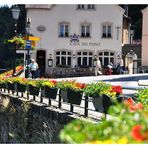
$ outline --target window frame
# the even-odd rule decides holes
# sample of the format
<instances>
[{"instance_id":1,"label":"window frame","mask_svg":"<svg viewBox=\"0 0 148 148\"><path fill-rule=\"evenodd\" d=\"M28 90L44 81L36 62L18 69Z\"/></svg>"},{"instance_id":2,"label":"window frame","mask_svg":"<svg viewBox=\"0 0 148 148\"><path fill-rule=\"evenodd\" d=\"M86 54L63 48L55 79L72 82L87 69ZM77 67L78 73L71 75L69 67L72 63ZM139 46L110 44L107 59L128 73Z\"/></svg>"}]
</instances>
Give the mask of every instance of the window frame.
<instances>
[{"instance_id":1,"label":"window frame","mask_svg":"<svg viewBox=\"0 0 148 148\"><path fill-rule=\"evenodd\" d=\"M80 37L83 38L91 38L91 24L89 23L81 23L80 26ZM84 33L82 28L82 27L84 27ZM87 33L87 31L88 31L88 32Z\"/></svg>"},{"instance_id":2,"label":"window frame","mask_svg":"<svg viewBox=\"0 0 148 148\"><path fill-rule=\"evenodd\" d=\"M72 65L72 51L66 50L58 50L56 51L55 52L55 60L56 58L55 65L58 66L60 66L58 65L65 67L71 67ZM65 64L61 64L63 63L62 59L65 58L66 58L66 63ZM57 63L57 59L59 56L59 63ZM62 52L65 52L65 54L62 54ZM70 59L70 64L69 61L69 57ZM56 53L60 52L59 53L59 54ZM69 53L70 53L70 54L69 55Z\"/></svg>"},{"instance_id":3,"label":"window frame","mask_svg":"<svg viewBox=\"0 0 148 148\"><path fill-rule=\"evenodd\" d=\"M69 36L69 34L70 30L69 32L70 26L68 22L60 22L58 26L59 28L58 27L59 31L59 37L62 38L68 38ZM62 28L63 30L61 34L61 32ZM63 28L60 27L63 25ZM66 27L67 27L68 28L66 28ZM66 30L67 29L67 32Z\"/></svg>"},{"instance_id":4,"label":"window frame","mask_svg":"<svg viewBox=\"0 0 148 148\"><path fill-rule=\"evenodd\" d=\"M106 66L108 65L108 64L112 62L113 63L115 63L115 52L111 51L104 50L106 51L102 51L98 52L98 56L101 62L101 65ZM105 64L104 60L105 62L104 58L108 58L108 62L107 65L105 65ZM105 53L108 53L108 55L106 54L105 56ZM112 58L113 60L114 61L111 60Z\"/></svg>"},{"instance_id":5,"label":"window frame","mask_svg":"<svg viewBox=\"0 0 148 148\"><path fill-rule=\"evenodd\" d=\"M102 23L102 29L101 27L102 33L102 38L113 38L113 24L109 22L105 23Z\"/></svg>"}]
</instances>

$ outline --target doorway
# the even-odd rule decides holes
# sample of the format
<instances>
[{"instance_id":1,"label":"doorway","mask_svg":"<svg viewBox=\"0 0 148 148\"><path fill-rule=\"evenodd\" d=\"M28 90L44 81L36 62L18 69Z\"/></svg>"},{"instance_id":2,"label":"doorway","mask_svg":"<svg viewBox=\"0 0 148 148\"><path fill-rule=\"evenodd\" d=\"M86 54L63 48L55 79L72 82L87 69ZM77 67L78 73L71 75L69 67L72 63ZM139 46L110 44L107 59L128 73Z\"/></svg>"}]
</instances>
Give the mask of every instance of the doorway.
<instances>
[{"instance_id":1,"label":"doorway","mask_svg":"<svg viewBox=\"0 0 148 148\"><path fill-rule=\"evenodd\" d=\"M37 61L39 68L40 73L40 77L42 77L45 73L46 60L45 59L45 51L43 50L38 50L37 53Z\"/></svg>"}]
</instances>

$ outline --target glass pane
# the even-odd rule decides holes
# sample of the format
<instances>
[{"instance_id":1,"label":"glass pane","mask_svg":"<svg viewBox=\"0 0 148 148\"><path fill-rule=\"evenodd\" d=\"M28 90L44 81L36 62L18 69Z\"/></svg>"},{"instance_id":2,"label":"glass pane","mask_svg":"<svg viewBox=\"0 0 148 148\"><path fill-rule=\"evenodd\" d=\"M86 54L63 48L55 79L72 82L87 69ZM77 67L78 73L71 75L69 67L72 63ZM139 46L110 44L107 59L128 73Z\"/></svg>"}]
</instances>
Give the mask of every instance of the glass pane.
<instances>
[{"instance_id":1,"label":"glass pane","mask_svg":"<svg viewBox=\"0 0 148 148\"><path fill-rule=\"evenodd\" d=\"M60 55L60 52L56 52L56 55Z\"/></svg>"},{"instance_id":2,"label":"glass pane","mask_svg":"<svg viewBox=\"0 0 148 148\"><path fill-rule=\"evenodd\" d=\"M114 64L114 58L112 56L110 59L110 62Z\"/></svg>"},{"instance_id":3,"label":"glass pane","mask_svg":"<svg viewBox=\"0 0 148 148\"><path fill-rule=\"evenodd\" d=\"M68 55L71 55L71 52L68 52Z\"/></svg>"},{"instance_id":4,"label":"glass pane","mask_svg":"<svg viewBox=\"0 0 148 148\"><path fill-rule=\"evenodd\" d=\"M78 57L77 62L79 63L77 64L80 68L81 64L81 57Z\"/></svg>"},{"instance_id":5,"label":"glass pane","mask_svg":"<svg viewBox=\"0 0 148 148\"><path fill-rule=\"evenodd\" d=\"M87 52L83 52L83 55L87 55Z\"/></svg>"},{"instance_id":6,"label":"glass pane","mask_svg":"<svg viewBox=\"0 0 148 148\"><path fill-rule=\"evenodd\" d=\"M66 66L66 57L62 57L61 60L61 65Z\"/></svg>"},{"instance_id":7,"label":"glass pane","mask_svg":"<svg viewBox=\"0 0 148 148\"><path fill-rule=\"evenodd\" d=\"M64 36L64 25L62 24L60 24L60 36Z\"/></svg>"},{"instance_id":8,"label":"glass pane","mask_svg":"<svg viewBox=\"0 0 148 148\"><path fill-rule=\"evenodd\" d=\"M81 55L81 52L78 52L77 55Z\"/></svg>"},{"instance_id":9,"label":"glass pane","mask_svg":"<svg viewBox=\"0 0 148 148\"><path fill-rule=\"evenodd\" d=\"M104 57L104 66L107 66L109 63L109 58L108 57Z\"/></svg>"},{"instance_id":10,"label":"glass pane","mask_svg":"<svg viewBox=\"0 0 148 148\"><path fill-rule=\"evenodd\" d=\"M89 55L93 55L93 53L91 52L89 52Z\"/></svg>"},{"instance_id":11,"label":"glass pane","mask_svg":"<svg viewBox=\"0 0 148 148\"><path fill-rule=\"evenodd\" d=\"M109 52L104 52L104 55L109 55Z\"/></svg>"},{"instance_id":12,"label":"glass pane","mask_svg":"<svg viewBox=\"0 0 148 148\"><path fill-rule=\"evenodd\" d=\"M101 52L100 51L99 56L102 56L103 53Z\"/></svg>"},{"instance_id":13,"label":"glass pane","mask_svg":"<svg viewBox=\"0 0 148 148\"><path fill-rule=\"evenodd\" d=\"M89 66L92 67L92 57L89 57Z\"/></svg>"},{"instance_id":14,"label":"glass pane","mask_svg":"<svg viewBox=\"0 0 148 148\"><path fill-rule=\"evenodd\" d=\"M62 53L62 55L66 55L66 51L62 51L61 55Z\"/></svg>"},{"instance_id":15,"label":"glass pane","mask_svg":"<svg viewBox=\"0 0 148 148\"><path fill-rule=\"evenodd\" d=\"M56 57L56 66L60 65L60 57Z\"/></svg>"},{"instance_id":16,"label":"glass pane","mask_svg":"<svg viewBox=\"0 0 148 148\"><path fill-rule=\"evenodd\" d=\"M87 66L87 57L83 57L82 63L84 63L81 65L86 66Z\"/></svg>"},{"instance_id":17,"label":"glass pane","mask_svg":"<svg viewBox=\"0 0 148 148\"><path fill-rule=\"evenodd\" d=\"M114 56L114 53L111 52L110 55L113 56Z\"/></svg>"},{"instance_id":18,"label":"glass pane","mask_svg":"<svg viewBox=\"0 0 148 148\"><path fill-rule=\"evenodd\" d=\"M71 66L71 57L68 57L68 65Z\"/></svg>"}]
</instances>

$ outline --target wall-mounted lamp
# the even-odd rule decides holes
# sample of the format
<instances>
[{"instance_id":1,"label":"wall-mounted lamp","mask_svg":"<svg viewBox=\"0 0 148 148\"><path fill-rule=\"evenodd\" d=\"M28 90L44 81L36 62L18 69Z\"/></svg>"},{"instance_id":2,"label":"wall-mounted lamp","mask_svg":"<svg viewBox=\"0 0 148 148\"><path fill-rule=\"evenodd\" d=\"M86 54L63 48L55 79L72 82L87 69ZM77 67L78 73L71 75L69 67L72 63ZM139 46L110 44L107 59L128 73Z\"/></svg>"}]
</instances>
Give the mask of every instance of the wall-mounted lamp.
<instances>
[{"instance_id":1,"label":"wall-mounted lamp","mask_svg":"<svg viewBox=\"0 0 148 148\"><path fill-rule=\"evenodd\" d=\"M48 59L48 66L51 67L53 66L53 59Z\"/></svg>"},{"instance_id":2,"label":"wall-mounted lamp","mask_svg":"<svg viewBox=\"0 0 148 148\"><path fill-rule=\"evenodd\" d=\"M76 57L75 53L73 56L74 60Z\"/></svg>"},{"instance_id":3,"label":"wall-mounted lamp","mask_svg":"<svg viewBox=\"0 0 148 148\"><path fill-rule=\"evenodd\" d=\"M52 54L50 52L49 57L49 59L52 59Z\"/></svg>"}]
</instances>

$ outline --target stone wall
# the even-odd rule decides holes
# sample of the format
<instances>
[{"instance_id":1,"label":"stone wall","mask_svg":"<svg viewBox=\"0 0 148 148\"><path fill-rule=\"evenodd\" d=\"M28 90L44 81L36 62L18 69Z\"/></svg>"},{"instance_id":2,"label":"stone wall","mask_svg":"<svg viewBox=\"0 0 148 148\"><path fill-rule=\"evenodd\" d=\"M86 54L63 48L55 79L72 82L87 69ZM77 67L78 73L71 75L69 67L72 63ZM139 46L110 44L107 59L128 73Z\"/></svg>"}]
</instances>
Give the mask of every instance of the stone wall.
<instances>
[{"instance_id":1,"label":"stone wall","mask_svg":"<svg viewBox=\"0 0 148 148\"><path fill-rule=\"evenodd\" d=\"M66 113L61 111L39 103L31 101L28 101L23 98L19 98L17 97L3 93L1 94L0 103L0 143L61 143L58 135L63 126L69 122L74 119L74 118L70 116L70 113Z\"/></svg>"}]
</instances>

